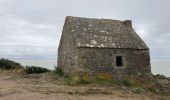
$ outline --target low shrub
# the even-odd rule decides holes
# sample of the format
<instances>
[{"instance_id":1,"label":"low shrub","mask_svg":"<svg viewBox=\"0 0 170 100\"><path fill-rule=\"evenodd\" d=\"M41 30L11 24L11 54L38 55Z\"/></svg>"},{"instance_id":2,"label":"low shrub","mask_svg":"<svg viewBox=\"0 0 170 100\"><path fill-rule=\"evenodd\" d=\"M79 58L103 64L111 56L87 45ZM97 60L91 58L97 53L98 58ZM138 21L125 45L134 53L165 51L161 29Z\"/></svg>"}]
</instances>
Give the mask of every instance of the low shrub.
<instances>
[{"instance_id":1,"label":"low shrub","mask_svg":"<svg viewBox=\"0 0 170 100\"><path fill-rule=\"evenodd\" d=\"M61 68L55 67L55 71L54 69L55 74L60 75L58 76L63 76L64 74L64 72Z\"/></svg>"},{"instance_id":2,"label":"low shrub","mask_svg":"<svg viewBox=\"0 0 170 100\"><path fill-rule=\"evenodd\" d=\"M153 93L158 94L158 90L155 88L151 87L147 89L149 90L149 91Z\"/></svg>"},{"instance_id":3,"label":"low shrub","mask_svg":"<svg viewBox=\"0 0 170 100\"><path fill-rule=\"evenodd\" d=\"M167 79L167 77L163 75L159 74L158 74L154 76L154 78L159 79Z\"/></svg>"},{"instance_id":4,"label":"low shrub","mask_svg":"<svg viewBox=\"0 0 170 100\"><path fill-rule=\"evenodd\" d=\"M67 77L64 77L65 86L66 85L72 85L70 86L77 85L86 84L90 84L91 82L89 78L89 75L85 73L84 73L80 75L74 75L70 76L72 75L67 75ZM66 75L65 74L65 76L66 76Z\"/></svg>"},{"instance_id":5,"label":"low shrub","mask_svg":"<svg viewBox=\"0 0 170 100\"><path fill-rule=\"evenodd\" d=\"M79 79L78 84L87 84L91 83L90 75L87 73L82 73L79 75Z\"/></svg>"},{"instance_id":6,"label":"low shrub","mask_svg":"<svg viewBox=\"0 0 170 100\"><path fill-rule=\"evenodd\" d=\"M73 76L67 76L69 77L65 77L64 80L64 84L70 86L78 85L79 77Z\"/></svg>"},{"instance_id":7,"label":"low shrub","mask_svg":"<svg viewBox=\"0 0 170 100\"><path fill-rule=\"evenodd\" d=\"M97 83L114 83L116 81L114 80L112 75L108 73L98 73L94 75L94 81Z\"/></svg>"},{"instance_id":8,"label":"low shrub","mask_svg":"<svg viewBox=\"0 0 170 100\"><path fill-rule=\"evenodd\" d=\"M124 79L122 82L123 85L129 87L137 87L135 88L139 87L142 88L144 86L142 82L138 80L134 79L130 78L132 79Z\"/></svg>"},{"instance_id":9,"label":"low shrub","mask_svg":"<svg viewBox=\"0 0 170 100\"><path fill-rule=\"evenodd\" d=\"M124 86L131 87L132 86L132 82L129 80L123 80L122 83Z\"/></svg>"},{"instance_id":10,"label":"low shrub","mask_svg":"<svg viewBox=\"0 0 170 100\"><path fill-rule=\"evenodd\" d=\"M29 74L43 73L50 72L50 70L49 69L36 66L26 66L25 69L26 73Z\"/></svg>"},{"instance_id":11,"label":"low shrub","mask_svg":"<svg viewBox=\"0 0 170 100\"><path fill-rule=\"evenodd\" d=\"M0 59L0 69L8 69L6 70L14 69L19 69L24 67L20 64L11 60L5 59Z\"/></svg>"}]
</instances>

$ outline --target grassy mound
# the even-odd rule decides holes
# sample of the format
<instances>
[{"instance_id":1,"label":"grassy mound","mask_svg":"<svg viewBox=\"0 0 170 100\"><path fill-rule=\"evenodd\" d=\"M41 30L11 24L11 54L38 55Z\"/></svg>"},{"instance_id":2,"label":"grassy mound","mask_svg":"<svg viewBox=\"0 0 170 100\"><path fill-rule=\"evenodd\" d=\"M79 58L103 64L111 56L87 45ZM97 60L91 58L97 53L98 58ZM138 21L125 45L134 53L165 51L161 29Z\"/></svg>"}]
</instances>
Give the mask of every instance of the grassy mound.
<instances>
[{"instance_id":1,"label":"grassy mound","mask_svg":"<svg viewBox=\"0 0 170 100\"><path fill-rule=\"evenodd\" d=\"M41 73L50 72L50 70L46 68L35 66L27 66L25 67L23 66L19 63L15 62L11 60L5 59L0 59L0 67L1 73L10 74L20 73L35 74Z\"/></svg>"},{"instance_id":2,"label":"grassy mound","mask_svg":"<svg viewBox=\"0 0 170 100\"><path fill-rule=\"evenodd\" d=\"M24 67L20 64L11 60L5 59L0 59L0 69L4 69L8 70L15 69L20 69Z\"/></svg>"},{"instance_id":3,"label":"grassy mound","mask_svg":"<svg viewBox=\"0 0 170 100\"><path fill-rule=\"evenodd\" d=\"M11 60L5 59L0 59L0 76L12 76L10 75L14 76L17 75L21 75L25 74L25 72L24 67L20 64Z\"/></svg>"},{"instance_id":4,"label":"grassy mound","mask_svg":"<svg viewBox=\"0 0 170 100\"><path fill-rule=\"evenodd\" d=\"M57 67L56 66L54 70L55 74L56 74L60 76L64 75L64 71L61 69Z\"/></svg>"},{"instance_id":5,"label":"grassy mound","mask_svg":"<svg viewBox=\"0 0 170 100\"><path fill-rule=\"evenodd\" d=\"M49 69L36 66L26 66L25 69L26 73L29 74L34 74L43 73L50 72L50 70Z\"/></svg>"}]
</instances>

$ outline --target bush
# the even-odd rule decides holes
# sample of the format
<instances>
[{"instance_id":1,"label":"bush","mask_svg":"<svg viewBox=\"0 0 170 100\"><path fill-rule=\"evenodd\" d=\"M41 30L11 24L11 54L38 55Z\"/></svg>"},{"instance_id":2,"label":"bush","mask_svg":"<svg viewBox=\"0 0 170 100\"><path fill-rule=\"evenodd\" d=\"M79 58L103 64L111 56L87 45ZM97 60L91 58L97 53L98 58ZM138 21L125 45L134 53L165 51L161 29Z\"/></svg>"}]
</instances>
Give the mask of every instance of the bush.
<instances>
[{"instance_id":1,"label":"bush","mask_svg":"<svg viewBox=\"0 0 170 100\"><path fill-rule=\"evenodd\" d=\"M58 76L63 76L64 74L64 72L61 68L55 67L55 71L54 69L55 74L60 75Z\"/></svg>"},{"instance_id":2,"label":"bush","mask_svg":"<svg viewBox=\"0 0 170 100\"><path fill-rule=\"evenodd\" d=\"M131 87L132 86L132 82L129 80L123 80L122 83L124 86Z\"/></svg>"},{"instance_id":3,"label":"bush","mask_svg":"<svg viewBox=\"0 0 170 100\"><path fill-rule=\"evenodd\" d=\"M65 77L64 80L64 84L69 86L78 85L77 82L78 84L79 77L67 76L69 77Z\"/></svg>"},{"instance_id":4,"label":"bush","mask_svg":"<svg viewBox=\"0 0 170 100\"><path fill-rule=\"evenodd\" d=\"M87 84L91 83L90 80L91 82L90 77L88 73L82 73L80 74L79 75L79 79L77 83L80 84Z\"/></svg>"},{"instance_id":5,"label":"bush","mask_svg":"<svg viewBox=\"0 0 170 100\"><path fill-rule=\"evenodd\" d=\"M23 66L18 63L11 60L5 59L0 59L0 69L9 69L7 70L12 69L16 69L23 68Z\"/></svg>"},{"instance_id":6,"label":"bush","mask_svg":"<svg viewBox=\"0 0 170 100\"><path fill-rule=\"evenodd\" d=\"M129 87L137 87L135 88L140 87L140 88L144 87L143 83L141 81L134 79L124 79L122 82L123 85Z\"/></svg>"},{"instance_id":7,"label":"bush","mask_svg":"<svg viewBox=\"0 0 170 100\"><path fill-rule=\"evenodd\" d=\"M90 84L91 82L90 78L88 73L81 73L79 74L73 74L75 75L71 74L73 75L67 74L65 74L64 77L64 81L65 85L71 85L71 86L85 84Z\"/></svg>"},{"instance_id":8,"label":"bush","mask_svg":"<svg viewBox=\"0 0 170 100\"><path fill-rule=\"evenodd\" d=\"M149 91L153 93L158 94L158 90L155 88L151 87L147 89L149 90Z\"/></svg>"},{"instance_id":9,"label":"bush","mask_svg":"<svg viewBox=\"0 0 170 100\"><path fill-rule=\"evenodd\" d=\"M50 72L50 70L49 69L36 66L27 66L26 65L25 70L27 74L39 73L43 73Z\"/></svg>"},{"instance_id":10,"label":"bush","mask_svg":"<svg viewBox=\"0 0 170 100\"><path fill-rule=\"evenodd\" d=\"M154 76L154 78L159 79L167 79L167 77L163 75L159 74L158 74Z\"/></svg>"},{"instance_id":11,"label":"bush","mask_svg":"<svg viewBox=\"0 0 170 100\"><path fill-rule=\"evenodd\" d=\"M90 81L88 80L81 79L80 77L76 76L67 76L69 77L65 77L64 80L64 84L67 85L71 86L85 84L90 84Z\"/></svg>"},{"instance_id":12,"label":"bush","mask_svg":"<svg viewBox=\"0 0 170 100\"><path fill-rule=\"evenodd\" d=\"M112 75L108 73L98 73L93 77L95 78L95 82L100 83L114 83L116 81L114 80Z\"/></svg>"}]
</instances>

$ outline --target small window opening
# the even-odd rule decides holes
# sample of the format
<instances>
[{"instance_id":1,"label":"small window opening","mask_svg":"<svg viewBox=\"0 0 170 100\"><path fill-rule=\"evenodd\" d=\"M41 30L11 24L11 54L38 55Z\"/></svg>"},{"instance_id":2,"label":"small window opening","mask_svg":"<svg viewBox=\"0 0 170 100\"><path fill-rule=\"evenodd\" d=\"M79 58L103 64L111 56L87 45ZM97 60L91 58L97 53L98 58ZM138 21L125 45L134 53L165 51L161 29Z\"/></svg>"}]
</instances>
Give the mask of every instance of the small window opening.
<instances>
[{"instance_id":1,"label":"small window opening","mask_svg":"<svg viewBox=\"0 0 170 100\"><path fill-rule=\"evenodd\" d=\"M121 56L116 56L116 66L123 66L123 57Z\"/></svg>"}]
</instances>

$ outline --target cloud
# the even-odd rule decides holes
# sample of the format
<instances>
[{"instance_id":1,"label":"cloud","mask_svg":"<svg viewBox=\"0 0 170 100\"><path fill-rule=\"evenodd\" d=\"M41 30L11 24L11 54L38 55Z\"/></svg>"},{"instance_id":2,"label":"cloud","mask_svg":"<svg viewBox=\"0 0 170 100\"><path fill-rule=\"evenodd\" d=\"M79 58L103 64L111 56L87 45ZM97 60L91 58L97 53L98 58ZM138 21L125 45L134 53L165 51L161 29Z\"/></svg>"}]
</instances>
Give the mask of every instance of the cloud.
<instances>
[{"instance_id":1,"label":"cloud","mask_svg":"<svg viewBox=\"0 0 170 100\"><path fill-rule=\"evenodd\" d=\"M0 0L0 45L0 57L56 57L56 53L62 31L63 26L65 17L69 15L70 16L74 16L98 18L106 18L124 20L128 19L133 20L133 26L137 32L141 37L147 43L151 50L151 58L170 58L169 54L170 50L170 46L166 44L170 43L169 39L170 29L169 31L170 16L169 12L170 6L169 8L170 1L168 0L155 1L155 0L110 0L49 0Z\"/></svg>"},{"instance_id":2,"label":"cloud","mask_svg":"<svg viewBox=\"0 0 170 100\"><path fill-rule=\"evenodd\" d=\"M0 57L40 57L45 57L56 56L55 54L57 50L57 45L59 41L56 40L59 40L60 34L57 34L57 29L55 25L43 24L39 23L35 24L36 23L30 23L29 21L21 19L14 18L10 16L5 16L1 19L0 20L0 31L1 29L0 36L1 36L0 43L1 50L0 51Z\"/></svg>"}]
</instances>

